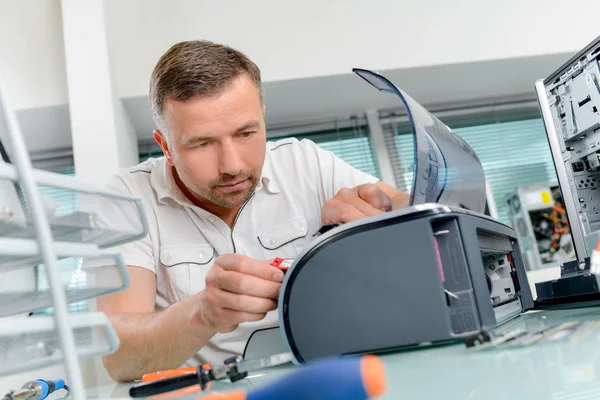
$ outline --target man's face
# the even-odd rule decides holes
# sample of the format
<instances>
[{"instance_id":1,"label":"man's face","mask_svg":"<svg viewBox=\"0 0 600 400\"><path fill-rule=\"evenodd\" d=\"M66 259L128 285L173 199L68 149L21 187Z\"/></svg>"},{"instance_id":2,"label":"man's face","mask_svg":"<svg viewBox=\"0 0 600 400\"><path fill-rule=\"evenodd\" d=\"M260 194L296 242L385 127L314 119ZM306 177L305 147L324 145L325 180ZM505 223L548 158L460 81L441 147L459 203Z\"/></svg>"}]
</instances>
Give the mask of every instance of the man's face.
<instances>
[{"instance_id":1,"label":"man's face","mask_svg":"<svg viewBox=\"0 0 600 400\"><path fill-rule=\"evenodd\" d=\"M266 150L266 132L264 120L264 110L258 90L249 76L243 74L234 80L224 92L215 96L206 98L193 98L184 102L167 99L164 103L163 108L168 131L168 142L157 139L167 157L169 164L174 166L181 181L200 203L206 203L229 209L239 208L253 193L260 177Z\"/></svg>"}]
</instances>

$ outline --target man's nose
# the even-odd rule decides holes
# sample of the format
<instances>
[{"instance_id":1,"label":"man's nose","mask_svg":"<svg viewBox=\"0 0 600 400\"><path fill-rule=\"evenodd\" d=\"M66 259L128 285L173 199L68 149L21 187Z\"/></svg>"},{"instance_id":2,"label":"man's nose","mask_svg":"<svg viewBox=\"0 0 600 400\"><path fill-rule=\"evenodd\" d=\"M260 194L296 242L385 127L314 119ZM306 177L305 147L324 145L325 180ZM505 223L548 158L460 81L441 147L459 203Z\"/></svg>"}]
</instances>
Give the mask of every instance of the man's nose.
<instances>
[{"instance_id":1,"label":"man's nose","mask_svg":"<svg viewBox=\"0 0 600 400\"><path fill-rule=\"evenodd\" d=\"M220 174L226 174L234 176L240 173L242 169L242 162L239 151L236 148L233 143L224 143L221 149L221 152L219 170Z\"/></svg>"}]
</instances>

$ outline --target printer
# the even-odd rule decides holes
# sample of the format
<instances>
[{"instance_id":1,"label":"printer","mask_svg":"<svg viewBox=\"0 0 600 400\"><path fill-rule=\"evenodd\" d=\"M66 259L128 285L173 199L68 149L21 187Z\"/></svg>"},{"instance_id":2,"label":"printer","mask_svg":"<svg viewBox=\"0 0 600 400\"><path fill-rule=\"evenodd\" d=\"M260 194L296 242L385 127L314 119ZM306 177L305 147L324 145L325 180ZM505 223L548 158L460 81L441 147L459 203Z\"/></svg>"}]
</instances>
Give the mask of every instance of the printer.
<instances>
[{"instance_id":1,"label":"printer","mask_svg":"<svg viewBox=\"0 0 600 400\"><path fill-rule=\"evenodd\" d=\"M374 353L465 339L494 329L501 323L520 314L534 305L515 232L512 228L484 214L486 198L486 185L482 166L473 149L459 136L381 74L363 69L354 69L355 73L380 91L399 98L410 122L415 149L415 166L409 207L337 226L318 237L295 259L282 284L279 301L280 332L287 349L293 353L295 362L302 363L331 355Z\"/></svg>"}]
</instances>

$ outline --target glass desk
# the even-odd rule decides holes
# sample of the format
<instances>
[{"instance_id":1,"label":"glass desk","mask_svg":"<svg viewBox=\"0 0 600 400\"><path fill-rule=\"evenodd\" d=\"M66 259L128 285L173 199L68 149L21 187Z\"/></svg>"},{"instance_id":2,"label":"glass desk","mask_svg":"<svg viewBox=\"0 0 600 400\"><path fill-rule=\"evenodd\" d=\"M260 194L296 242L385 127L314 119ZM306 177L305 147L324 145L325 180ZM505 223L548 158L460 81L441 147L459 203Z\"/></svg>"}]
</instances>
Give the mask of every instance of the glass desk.
<instances>
[{"instance_id":1,"label":"glass desk","mask_svg":"<svg viewBox=\"0 0 600 400\"><path fill-rule=\"evenodd\" d=\"M600 326L578 341L561 341L541 344L515 349L492 349L481 351L474 351L461 344L457 344L390 353L381 356L386 366L387 392L381 399L442 399L446 400L465 399L531 399L580 400L600 398ZM500 326L500 331L521 328L533 331L568 321L600 320L600 307L530 312ZM226 382L214 382L210 391L223 391L235 389L252 389L266 384L292 371L294 367L290 364L252 373L248 378L233 384ZM89 399L128 398L129 384L116 384L87 390ZM199 394L184 397L195 400Z\"/></svg>"}]
</instances>

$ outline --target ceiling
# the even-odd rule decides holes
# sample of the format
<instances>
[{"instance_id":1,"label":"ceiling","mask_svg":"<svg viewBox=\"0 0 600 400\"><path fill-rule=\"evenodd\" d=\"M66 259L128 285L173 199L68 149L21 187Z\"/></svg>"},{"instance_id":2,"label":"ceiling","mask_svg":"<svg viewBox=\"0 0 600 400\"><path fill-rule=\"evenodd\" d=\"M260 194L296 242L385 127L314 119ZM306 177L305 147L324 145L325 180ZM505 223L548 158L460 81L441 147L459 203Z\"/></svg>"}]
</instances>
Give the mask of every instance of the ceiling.
<instances>
[{"instance_id":1,"label":"ceiling","mask_svg":"<svg viewBox=\"0 0 600 400\"><path fill-rule=\"evenodd\" d=\"M497 101L503 99L535 99L534 86L535 80L549 75L569 58L570 54L555 54L512 59L508 59L383 71L379 71L421 104L425 106ZM353 73L283 81L265 83L266 120L268 129L284 125L304 124L308 121L323 121L346 117L372 109L395 108L400 106L397 99L393 96L379 92ZM71 146L71 138L68 105L21 110L17 112L29 150L35 152L67 148ZM149 112L147 96L122 98L123 106L139 138L151 139L154 125ZM369 68L368 64L351 67Z\"/></svg>"}]
</instances>

